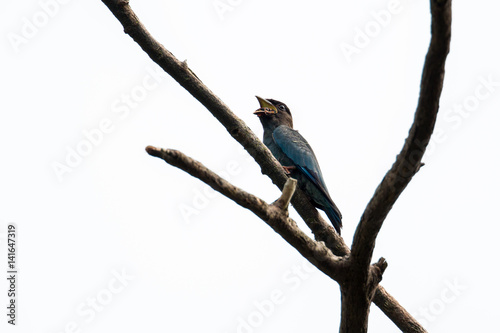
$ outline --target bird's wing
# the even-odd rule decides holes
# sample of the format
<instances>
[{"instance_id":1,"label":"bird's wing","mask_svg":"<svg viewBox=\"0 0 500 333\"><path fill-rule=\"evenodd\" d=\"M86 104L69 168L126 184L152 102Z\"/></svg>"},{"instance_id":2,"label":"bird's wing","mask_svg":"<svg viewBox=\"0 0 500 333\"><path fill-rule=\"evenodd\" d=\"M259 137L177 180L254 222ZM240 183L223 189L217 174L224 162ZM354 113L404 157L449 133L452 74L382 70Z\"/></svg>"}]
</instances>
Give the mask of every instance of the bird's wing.
<instances>
[{"instance_id":1,"label":"bird's wing","mask_svg":"<svg viewBox=\"0 0 500 333\"><path fill-rule=\"evenodd\" d=\"M295 166L312 181L325 196L331 200L325 185L319 164L311 147L302 135L297 131L287 126L280 125L273 132L273 139L287 157L291 159Z\"/></svg>"}]
</instances>

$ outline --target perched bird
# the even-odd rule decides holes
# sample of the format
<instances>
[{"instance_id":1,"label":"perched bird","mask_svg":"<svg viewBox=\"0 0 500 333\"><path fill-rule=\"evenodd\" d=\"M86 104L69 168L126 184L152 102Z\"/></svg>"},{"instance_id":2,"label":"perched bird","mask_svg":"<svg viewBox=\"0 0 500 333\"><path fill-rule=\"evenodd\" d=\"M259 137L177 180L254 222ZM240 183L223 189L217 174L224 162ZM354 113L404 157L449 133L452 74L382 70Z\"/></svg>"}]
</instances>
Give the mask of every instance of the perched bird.
<instances>
[{"instance_id":1,"label":"perched bird","mask_svg":"<svg viewBox=\"0 0 500 333\"><path fill-rule=\"evenodd\" d=\"M300 133L293 129L293 121L291 113L289 109L284 103L271 99L264 99L256 96L260 104L260 108L254 112L259 118L262 124L264 131L263 141L288 174L297 180L299 186L308 196L317 208L324 210L339 235L342 224L342 216L339 210L334 203L330 196L322 175L317 159L312 149L308 143Z\"/></svg>"}]
</instances>

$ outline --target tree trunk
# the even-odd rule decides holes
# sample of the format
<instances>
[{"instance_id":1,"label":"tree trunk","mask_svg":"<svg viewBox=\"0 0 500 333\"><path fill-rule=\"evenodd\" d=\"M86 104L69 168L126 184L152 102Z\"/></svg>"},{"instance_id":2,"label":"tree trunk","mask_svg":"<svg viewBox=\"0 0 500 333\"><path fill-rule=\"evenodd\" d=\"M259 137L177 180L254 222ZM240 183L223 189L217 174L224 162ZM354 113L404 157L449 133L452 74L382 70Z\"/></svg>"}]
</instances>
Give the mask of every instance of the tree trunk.
<instances>
[{"instance_id":1,"label":"tree trunk","mask_svg":"<svg viewBox=\"0 0 500 333\"><path fill-rule=\"evenodd\" d=\"M341 314L340 333L363 333L367 332L368 326L368 319L371 301L371 298L366 293L366 288L360 288L360 284L356 283L345 283L341 288Z\"/></svg>"}]
</instances>

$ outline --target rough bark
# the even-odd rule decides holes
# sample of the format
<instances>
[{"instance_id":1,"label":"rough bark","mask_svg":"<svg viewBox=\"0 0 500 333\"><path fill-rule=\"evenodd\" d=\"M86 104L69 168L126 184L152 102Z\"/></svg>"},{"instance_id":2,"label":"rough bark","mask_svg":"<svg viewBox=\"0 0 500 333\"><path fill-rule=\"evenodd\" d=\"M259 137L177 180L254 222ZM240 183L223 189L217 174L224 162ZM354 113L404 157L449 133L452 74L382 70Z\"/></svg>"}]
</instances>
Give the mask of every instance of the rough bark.
<instances>
[{"instance_id":1,"label":"rough bark","mask_svg":"<svg viewBox=\"0 0 500 333\"><path fill-rule=\"evenodd\" d=\"M373 302L382 310L385 315L393 321L402 332L425 333L426 331L406 310L405 308L401 306L397 300L393 297L380 285L379 285L377 289L373 298Z\"/></svg>"}]
</instances>

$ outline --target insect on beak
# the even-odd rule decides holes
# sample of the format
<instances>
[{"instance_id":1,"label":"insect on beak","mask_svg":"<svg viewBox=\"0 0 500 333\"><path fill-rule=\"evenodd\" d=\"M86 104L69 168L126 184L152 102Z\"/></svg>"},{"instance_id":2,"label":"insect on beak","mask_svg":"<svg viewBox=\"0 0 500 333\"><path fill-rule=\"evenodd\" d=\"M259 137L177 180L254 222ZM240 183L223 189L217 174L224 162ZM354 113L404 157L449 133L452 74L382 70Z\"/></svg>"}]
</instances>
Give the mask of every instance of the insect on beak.
<instances>
[{"instance_id":1,"label":"insect on beak","mask_svg":"<svg viewBox=\"0 0 500 333\"><path fill-rule=\"evenodd\" d=\"M260 108L255 111L254 114L260 117L261 116L271 114L276 114L279 112L278 111L274 105L267 100L258 96L255 97L259 100Z\"/></svg>"}]
</instances>

